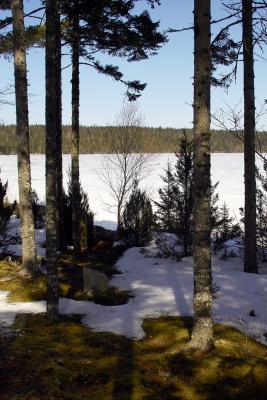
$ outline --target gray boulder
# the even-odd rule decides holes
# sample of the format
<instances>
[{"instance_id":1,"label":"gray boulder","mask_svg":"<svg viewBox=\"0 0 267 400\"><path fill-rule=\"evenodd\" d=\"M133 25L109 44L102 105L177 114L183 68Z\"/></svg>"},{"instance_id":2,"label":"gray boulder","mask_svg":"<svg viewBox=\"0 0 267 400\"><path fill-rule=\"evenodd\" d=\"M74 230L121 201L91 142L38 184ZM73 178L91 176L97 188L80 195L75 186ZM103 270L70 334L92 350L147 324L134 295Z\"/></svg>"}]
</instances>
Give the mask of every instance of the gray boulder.
<instances>
[{"instance_id":1,"label":"gray boulder","mask_svg":"<svg viewBox=\"0 0 267 400\"><path fill-rule=\"evenodd\" d=\"M108 284L108 279L106 275L93 269L84 267L83 270L83 279L84 293L88 294L88 295L92 296L97 293L104 291L107 288Z\"/></svg>"}]
</instances>

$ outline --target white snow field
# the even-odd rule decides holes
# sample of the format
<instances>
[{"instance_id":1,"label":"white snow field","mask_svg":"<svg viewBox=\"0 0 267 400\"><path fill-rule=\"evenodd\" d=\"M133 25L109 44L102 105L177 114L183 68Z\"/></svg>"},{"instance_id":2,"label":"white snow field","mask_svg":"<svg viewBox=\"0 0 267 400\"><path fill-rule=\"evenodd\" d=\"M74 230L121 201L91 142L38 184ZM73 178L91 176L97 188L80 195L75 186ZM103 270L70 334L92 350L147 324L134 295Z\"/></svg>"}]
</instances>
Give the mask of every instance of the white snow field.
<instances>
[{"instance_id":1,"label":"white snow field","mask_svg":"<svg viewBox=\"0 0 267 400\"><path fill-rule=\"evenodd\" d=\"M107 208L106 204L111 204L112 200L107 187L101 179L102 164L103 156L96 154L80 155L80 174L82 186L89 197L90 207L94 211L96 224L112 229L116 229L116 214L115 209ZM219 181L218 192L220 196L220 203L226 202L230 209L232 214L239 218L239 208L243 206L243 195L244 191L243 184L243 153L213 153L211 159L211 170L213 183ZM152 164L149 169L146 179L142 182L142 186L146 188L152 199L157 200L158 196L157 190L162 184L160 177L163 173L169 159L172 164L176 163L174 154L161 154L155 156ZM0 155L0 176L3 181L8 180L8 196L10 200L18 199L17 158L15 155ZM45 155L31 155L32 177L32 185L42 202L45 198ZM63 155L64 186L67 188L68 176L68 172L70 165L70 155ZM263 167L259 158L257 161L259 168Z\"/></svg>"},{"instance_id":2,"label":"white snow field","mask_svg":"<svg viewBox=\"0 0 267 400\"><path fill-rule=\"evenodd\" d=\"M130 290L134 296L127 304L119 306L104 306L85 301L76 301L64 298L60 298L60 313L65 314L83 314L82 323L87 326L97 331L109 331L139 339L144 337L142 322L145 317L157 317L163 315L175 315L188 316L192 315L193 273L193 266L192 257L188 257L178 262L173 260L156 257L158 249L154 240L144 251L139 248L132 248L126 251L117 264L122 274L115 275L109 284L126 290ZM244 274L243 269L242 250L237 242L231 241L229 245L237 256L229 258L225 261L221 260L221 254L214 255L212 259L213 277L214 285L219 288L213 303L213 321L229 324L267 345L267 267L260 268L260 274ZM213 154L212 159L212 167L213 181L220 180L219 189L222 201L226 201L232 210L236 213L242 204L243 190L242 154ZM99 197L107 195L104 185L97 177L95 170L100 169L101 160L99 155L81 156L81 174L82 182L90 197L91 206L96 213L96 220L106 226L115 226L115 216L105 211ZM26 312L40 313L45 311L45 302L11 304L7 302L7 292L0 292L0 325L10 327L17 313ZM16 156L0 156L0 164L2 171L1 178L9 180L9 194L11 198L17 197L16 166ZM42 200L44 195L44 156L32 156L33 185ZM156 162L145 184L155 191L160 184L158 176L166 165L168 158L173 160L172 155L162 155L157 158ZM37 230L38 254L43 255L45 251L40 245L45 237L45 230ZM11 224L11 230L18 229L18 223L15 219ZM64 168L66 171L69 157L64 157ZM19 245L12 249L18 254L20 250ZM251 310L254 315L250 317Z\"/></svg>"},{"instance_id":3,"label":"white snow field","mask_svg":"<svg viewBox=\"0 0 267 400\"><path fill-rule=\"evenodd\" d=\"M118 306L105 306L86 301L77 301L65 298L60 299L59 310L61 314L83 314L82 323L92 329L102 332L106 331L124 335L131 338L140 339L144 337L144 332L142 326L143 319L147 317L156 317L169 315L176 316L192 316L193 272L193 266L192 257L188 257L179 262L169 259L155 257L158 250L156 243L152 242L145 250L137 247L127 250L117 264L118 268L122 273L114 276L109 285L131 291L134 296L127 304ZM230 258L226 261L221 260L219 253L212 258L213 278L214 285L218 288L213 304L213 317L215 322L230 324L250 336L267 345L267 271L261 267L261 274L245 274L242 270L243 266L242 258L238 256ZM7 302L7 292L0 292L0 326L11 327L17 313L28 312L36 313L45 312L45 302L11 304ZM231 249L239 254L238 244L231 242ZM249 316L252 309L255 316Z\"/></svg>"}]
</instances>

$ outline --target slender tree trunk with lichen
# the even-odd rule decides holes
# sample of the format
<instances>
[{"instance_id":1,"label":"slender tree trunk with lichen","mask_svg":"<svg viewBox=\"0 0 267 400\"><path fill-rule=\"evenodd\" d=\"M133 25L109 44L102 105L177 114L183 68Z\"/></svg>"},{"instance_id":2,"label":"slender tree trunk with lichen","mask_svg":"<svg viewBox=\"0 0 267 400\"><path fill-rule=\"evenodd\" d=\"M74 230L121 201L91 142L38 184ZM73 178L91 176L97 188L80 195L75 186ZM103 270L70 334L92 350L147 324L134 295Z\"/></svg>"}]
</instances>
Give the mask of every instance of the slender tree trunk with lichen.
<instances>
[{"instance_id":1,"label":"slender tree trunk with lichen","mask_svg":"<svg viewBox=\"0 0 267 400\"><path fill-rule=\"evenodd\" d=\"M56 35L58 15L58 1L52 0L46 0L46 253L47 275L47 284L48 288L47 299L47 311L48 317L52 320L56 320L58 317L58 277L56 264L57 256L57 230L58 226L57 221L57 195L56 191L57 185L57 143L56 139L57 125L57 119L58 105L56 104L57 94L57 59L58 55L57 46L57 39Z\"/></svg>"},{"instance_id":2,"label":"slender tree trunk with lichen","mask_svg":"<svg viewBox=\"0 0 267 400\"><path fill-rule=\"evenodd\" d=\"M242 0L243 43L244 71L244 159L245 199L244 217L245 233L244 272L254 273L258 273L257 264L256 237L256 179L255 156L255 104L254 81L254 67L253 44L253 4L252 0Z\"/></svg>"},{"instance_id":3,"label":"slender tree trunk with lichen","mask_svg":"<svg viewBox=\"0 0 267 400\"><path fill-rule=\"evenodd\" d=\"M29 139L28 99L27 76L25 41L24 13L22 0L12 0L11 3L13 23L14 59L15 81L16 102L17 142L18 175L19 191L19 200L21 223L22 253L22 264L24 272L31 277L37 270L37 261L33 211L31 197L31 181L30 162Z\"/></svg>"},{"instance_id":4,"label":"slender tree trunk with lichen","mask_svg":"<svg viewBox=\"0 0 267 400\"><path fill-rule=\"evenodd\" d=\"M56 169L57 173L57 199L58 227L57 231L58 239L58 249L61 251L65 249L64 231L63 208L63 184L62 161L62 88L61 65L61 29L60 16L58 13L56 34L57 44L57 55L56 59L57 65L57 72L56 95L56 100L57 110L56 114L57 122L56 138L57 154L57 165Z\"/></svg>"},{"instance_id":5,"label":"slender tree trunk with lichen","mask_svg":"<svg viewBox=\"0 0 267 400\"><path fill-rule=\"evenodd\" d=\"M78 257L81 251L80 244L80 205L81 201L80 197L79 156L79 143L80 139L79 124L79 55L79 16L78 1L76 0L74 8L72 33L73 37L72 42L72 136L71 159L71 177L72 209L72 229L73 251L75 256Z\"/></svg>"},{"instance_id":6,"label":"slender tree trunk with lichen","mask_svg":"<svg viewBox=\"0 0 267 400\"><path fill-rule=\"evenodd\" d=\"M210 176L210 87L211 65L210 40L210 0L195 0L194 13L194 49L195 53L194 64L194 114L193 171L194 184L193 195L193 249L194 271L194 321L191 339L187 348L204 352L209 351L213 346L212 301L212 282L210 241L211 228L210 207L211 187Z\"/></svg>"}]
</instances>

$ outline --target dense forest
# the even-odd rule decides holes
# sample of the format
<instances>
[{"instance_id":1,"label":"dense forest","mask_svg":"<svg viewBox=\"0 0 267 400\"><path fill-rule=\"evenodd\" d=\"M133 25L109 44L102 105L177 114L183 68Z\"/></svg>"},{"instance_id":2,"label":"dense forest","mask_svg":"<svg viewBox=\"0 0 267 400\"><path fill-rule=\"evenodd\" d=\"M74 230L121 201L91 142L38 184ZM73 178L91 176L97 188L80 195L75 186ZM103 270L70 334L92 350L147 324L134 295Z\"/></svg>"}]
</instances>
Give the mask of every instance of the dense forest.
<instances>
[{"instance_id":1,"label":"dense forest","mask_svg":"<svg viewBox=\"0 0 267 400\"><path fill-rule=\"evenodd\" d=\"M184 132L192 137L192 129L157 128L145 127L143 128L136 128L141 136L141 148L144 153L165 153L177 151L178 145ZM116 134L117 128L114 126L90 126L92 127L80 126L80 154L111 153L111 146L107 138L112 133ZM229 132L220 130L211 130L211 152L224 152L228 153L235 152L243 152L243 139ZM16 129L15 125L0 125L0 154L16 154ZM45 154L45 125L30 125L30 152L33 154ZM64 154L69 154L71 151L71 137L72 133L71 126L63 126L62 149ZM267 132L260 132L258 135L256 145L258 151L267 152Z\"/></svg>"}]
</instances>

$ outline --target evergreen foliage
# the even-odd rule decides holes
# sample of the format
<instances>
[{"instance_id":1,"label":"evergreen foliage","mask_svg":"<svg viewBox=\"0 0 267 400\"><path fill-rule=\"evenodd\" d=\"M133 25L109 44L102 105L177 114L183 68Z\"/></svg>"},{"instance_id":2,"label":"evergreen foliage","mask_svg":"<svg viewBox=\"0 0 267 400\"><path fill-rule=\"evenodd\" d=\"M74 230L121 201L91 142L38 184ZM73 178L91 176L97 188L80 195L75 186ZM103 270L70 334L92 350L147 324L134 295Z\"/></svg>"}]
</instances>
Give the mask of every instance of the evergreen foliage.
<instances>
[{"instance_id":1,"label":"evergreen foliage","mask_svg":"<svg viewBox=\"0 0 267 400\"><path fill-rule=\"evenodd\" d=\"M78 14L78 18L81 23L78 31L80 46L80 56L83 57L83 64L92 67L98 72L112 77L112 78L125 84L127 89L126 94L129 100L133 101L137 99L146 86L137 80L130 81L126 81L118 66L111 64L103 65L97 57L99 52L118 57L125 58L130 62L143 60L156 53L160 46L164 44L167 40L166 36L158 31L159 25L159 21L153 22L147 9L137 15L135 7L138 0L103 0L99 1L75 0L70 1L60 0L61 13L64 17L64 39L67 44L72 43L73 34L72 23L74 16ZM153 0L151 4L153 6Z\"/></svg>"},{"instance_id":2,"label":"evergreen foliage","mask_svg":"<svg viewBox=\"0 0 267 400\"><path fill-rule=\"evenodd\" d=\"M188 137L192 138L192 131L189 129L185 129L141 127L135 127L140 137L140 150L144 153L174 153L177 149L177 145L183 136L184 130ZM112 151L109 141L106 140L107 134L116 136L119 127L111 126L90 126L92 127L80 126L80 154L90 154L94 153L98 154L109 153ZM211 152L224 152L228 153L235 152L243 152L243 145L242 141L229 132L218 130L213 130L211 137ZM15 125L0 125L0 154L16 154L16 142ZM30 150L32 154L45 154L44 125L32 125L30 128ZM63 142L62 144L63 154L70 154L71 150L71 126L63 126ZM257 142L257 151L267 152L267 132L259 132L259 143Z\"/></svg>"},{"instance_id":3,"label":"evergreen foliage","mask_svg":"<svg viewBox=\"0 0 267 400\"><path fill-rule=\"evenodd\" d=\"M158 190L160 200L159 202L155 202L157 209L156 217L161 229L165 231L174 232L176 231L176 227L177 223L176 219L176 213L174 207L174 187L175 183L174 176L172 170L171 164L169 161L165 170L165 175L161 176L162 181L164 182L164 186Z\"/></svg>"},{"instance_id":4,"label":"evergreen foliage","mask_svg":"<svg viewBox=\"0 0 267 400\"><path fill-rule=\"evenodd\" d=\"M3 183L0 177L0 232L1 236L5 232L7 225L14 210L16 206L15 203L10 204L6 196L7 193L8 183L9 182Z\"/></svg>"},{"instance_id":5,"label":"evergreen foliage","mask_svg":"<svg viewBox=\"0 0 267 400\"><path fill-rule=\"evenodd\" d=\"M217 213L216 218L217 219L216 224L213 230L213 237L215 244L215 248L219 248L227 241L235 237L239 236L241 232L239 224L235 223L234 222L234 218L230 216L229 212L229 208L226 204L225 201L222 206L218 209Z\"/></svg>"},{"instance_id":6,"label":"evergreen foliage","mask_svg":"<svg viewBox=\"0 0 267 400\"><path fill-rule=\"evenodd\" d=\"M80 214L80 242L81 248L89 248L92 244L93 237L94 215L90 208L89 204L89 200L87 195L82 188L80 183L80 197L81 201ZM64 236L65 242L67 246L73 246L72 239L72 199L71 186L69 183L68 188L68 193L64 193L63 200L63 208L64 230Z\"/></svg>"},{"instance_id":7,"label":"evergreen foliage","mask_svg":"<svg viewBox=\"0 0 267 400\"><path fill-rule=\"evenodd\" d=\"M132 192L125 206L122 217L122 231L125 236L128 243L132 245L137 246L144 245L149 239L150 235L154 222L154 217L151 202L147 195L145 191L143 191L138 187L138 183L136 182Z\"/></svg>"},{"instance_id":8,"label":"evergreen foliage","mask_svg":"<svg viewBox=\"0 0 267 400\"><path fill-rule=\"evenodd\" d=\"M159 189L159 193L160 201L155 203L158 209L157 214L157 218L161 228L175 233L183 239L184 254L188 256L188 248L192 243L192 218L193 196L193 161L192 142L184 132L179 145L179 150L175 153L176 159L175 171L173 172L170 163L165 171L166 175L162 178L165 184L163 188Z\"/></svg>"},{"instance_id":9,"label":"evergreen foliage","mask_svg":"<svg viewBox=\"0 0 267 400\"><path fill-rule=\"evenodd\" d=\"M180 141L179 150L175 153L176 159L175 169L173 170L170 162L165 171L165 176L161 176L164 183L163 187L159 189L159 201L155 203L157 207L156 218L161 229L175 234L182 239L185 255L190 254L190 248L192 244L192 224L193 202L193 156L192 139L184 132ZM221 211L218 206L219 195L216 191L218 182L211 186L211 225L214 235L222 236L219 232L222 222L222 218Z\"/></svg>"},{"instance_id":10,"label":"evergreen foliage","mask_svg":"<svg viewBox=\"0 0 267 400\"><path fill-rule=\"evenodd\" d=\"M267 198L266 194L267 186L266 178L256 170L257 183L256 200L257 209L256 207L257 213L257 241L258 253L259 257L262 262L266 262L267 260L266 256L267 242Z\"/></svg>"},{"instance_id":11,"label":"evergreen foliage","mask_svg":"<svg viewBox=\"0 0 267 400\"><path fill-rule=\"evenodd\" d=\"M31 194L31 198L33 213L34 221L34 225L36 229L39 229L43 227L45 223L45 206L44 206L40 204L38 195L36 191L32 189Z\"/></svg>"},{"instance_id":12,"label":"evergreen foliage","mask_svg":"<svg viewBox=\"0 0 267 400\"><path fill-rule=\"evenodd\" d=\"M266 251L267 247L267 193L266 195L267 189L267 182L265 177L260 173L258 169L256 169L257 186L256 195L256 224L257 246L257 253L259 261L263 262L267 261ZM239 209L241 216L240 222L244 225L244 208L242 207ZM242 232L244 236L244 226L242 226ZM266 171L266 167L264 164L264 168Z\"/></svg>"}]
</instances>

